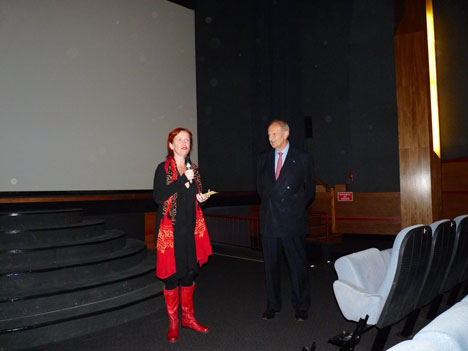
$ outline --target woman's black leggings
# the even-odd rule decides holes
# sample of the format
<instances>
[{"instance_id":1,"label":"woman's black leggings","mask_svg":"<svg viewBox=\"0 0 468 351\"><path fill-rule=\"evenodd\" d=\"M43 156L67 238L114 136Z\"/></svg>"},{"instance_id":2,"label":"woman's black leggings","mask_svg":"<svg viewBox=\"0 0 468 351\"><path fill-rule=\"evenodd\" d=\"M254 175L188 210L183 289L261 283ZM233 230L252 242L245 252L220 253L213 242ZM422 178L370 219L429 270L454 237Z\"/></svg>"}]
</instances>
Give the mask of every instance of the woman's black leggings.
<instances>
[{"instance_id":1,"label":"woman's black leggings","mask_svg":"<svg viewBox=\"0 0 468 351\"><path fill-rule=\"evenodd\" d=\"M165 290L171 290L175 289L179 285L186 287L188 287L192 286L197 275L196 271L191 270L187 272L187 274L182 278L177 278L175 274L163 280L165 284Z\"/></svg>"}]
</instances>

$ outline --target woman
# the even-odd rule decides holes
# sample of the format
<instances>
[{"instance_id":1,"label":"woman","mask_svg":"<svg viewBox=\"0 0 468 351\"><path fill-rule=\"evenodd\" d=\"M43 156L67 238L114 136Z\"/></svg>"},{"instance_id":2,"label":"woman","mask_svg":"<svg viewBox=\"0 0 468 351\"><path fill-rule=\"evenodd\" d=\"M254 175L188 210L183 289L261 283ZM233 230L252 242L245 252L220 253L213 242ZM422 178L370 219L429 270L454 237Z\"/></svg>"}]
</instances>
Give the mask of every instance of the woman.
<instances>
[{"instance_id":1,"label":"woman","mask_svg":"<svg viewBox=\"0 0 468 351\"><path fill-rule=\"evenodd\" d=\"M158 207L155 232L157 236L156 248L157 252L156 276L166 284L163 290L170 322L167 337L170 342L174 342L178 339L179 329L178 317L179 291L180 285L180 301L182 312L182 327L187 327L202 333L207 333L210 329L199 324L194 317L193 296L195 287L194 280L199 271L199 267L207 261L212 252L205 222L199 204L206 201L210 196L203 195L199 171L196 165L187 164L188 156L192 146L192 135L190 131L184 128L177 128L169 133L167 144L168 155L166 161L159 164L155 172L153 193L153 197Z\"/></svg>"}]
</instances>

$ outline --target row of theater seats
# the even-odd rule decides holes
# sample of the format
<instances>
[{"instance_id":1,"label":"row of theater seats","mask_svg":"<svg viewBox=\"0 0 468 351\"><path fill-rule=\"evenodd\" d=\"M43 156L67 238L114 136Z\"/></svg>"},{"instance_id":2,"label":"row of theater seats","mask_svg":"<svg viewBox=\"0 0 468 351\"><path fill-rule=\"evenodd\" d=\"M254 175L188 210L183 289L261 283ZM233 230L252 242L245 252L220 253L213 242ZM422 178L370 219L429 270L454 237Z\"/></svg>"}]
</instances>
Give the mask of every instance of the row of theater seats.
<instances>
[{"instance_id":1,"label":"row of theater seats","mask_svg":"<svg viewBox=\"0 0 468 351\"><path fill-rule=\"evenodd\" d=\"M335 296L341 311L345 318L358 323L353 334L344 333L331 339L331 343L341 346L341 350L354 350L354 346L359 342L361 334L371 327L376 326L378 330L372 349L374 351L383 350L392 325L406 318L406 322L402 332L403 337L411 335L421 308L430 304L429 316L435 318L444 294L451 292L448 300L451 304L455 303L462 284L468 280L468 215L464 215L451 220L445 219L428 226L421 224L408 227L400 231L396 237L392 248L384 251L372 248L341 257L334 263L338 278L333 285Z\"/></svg>"},{"instance_id":2,"label":"row of theater seats","mask_svg":"<svg viewBox=\"0 0 468 351\"><path fill-rule=\"evenodd\" d=\"M468 295L463 300L457 303L446 311L441 314L421 330L410 340L403 341L387 350L390 351L464 351L468 350Z\"/></svg>"}]
</instances>

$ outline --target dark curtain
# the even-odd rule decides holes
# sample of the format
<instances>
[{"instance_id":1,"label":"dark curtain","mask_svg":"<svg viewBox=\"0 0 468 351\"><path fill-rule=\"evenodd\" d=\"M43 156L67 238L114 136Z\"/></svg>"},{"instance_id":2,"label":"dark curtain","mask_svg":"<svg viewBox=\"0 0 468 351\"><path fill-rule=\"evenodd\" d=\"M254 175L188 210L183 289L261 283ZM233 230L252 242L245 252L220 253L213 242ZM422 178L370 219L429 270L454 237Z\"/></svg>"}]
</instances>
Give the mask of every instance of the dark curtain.
<instances>
[{"instance_id":1,"label":"dark curtain","mask_svg":"<svg viewBox=\"0 0 468 351\"><path fill-rule=\"evenodd\" d=\"M280 119L286 121L290 127L290 142L296 146L303 148L304 142L304 122L302 108L300 52L300 29L297 0L259 0L252 2L253 40L252 40L254 56L252 79L253 89L252 114L253 128L255 135L253 149L257 153L268 149L267 128L272 119Z\"/></svg>"}]
</instances>

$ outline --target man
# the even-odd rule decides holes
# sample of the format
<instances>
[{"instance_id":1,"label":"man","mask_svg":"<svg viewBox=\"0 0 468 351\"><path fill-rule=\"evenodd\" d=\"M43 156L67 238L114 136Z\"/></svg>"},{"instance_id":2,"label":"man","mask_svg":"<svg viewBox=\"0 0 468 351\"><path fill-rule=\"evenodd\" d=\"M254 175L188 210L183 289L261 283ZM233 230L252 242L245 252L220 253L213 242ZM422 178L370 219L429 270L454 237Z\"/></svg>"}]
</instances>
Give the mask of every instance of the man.
<instances>
[{"instance_id":1,"label":"man","mask_svg":"<svg viewBox=\"0 0 468 351\"><path fill-rule=\"evenodd\" d=\"M284 121L274 120L268 128L269 141L272 149L260 155L257 167L257 189L261 199L260 216L260 226L265 266L267 294L267 308L261 317L266 320L273 319L281 309L282 305L280 287L280 271L282 251L284 252L290 271L292 290L292 304L295 311L295 320L302 321L307 320L310 303L310 289L308 273L308 264L305 244L305 240L308 230L308 220L306 209L315 197L315 183L312 157L307 153L296 148L288 142L289 126Z\"/></svg>"}]
</instances>

